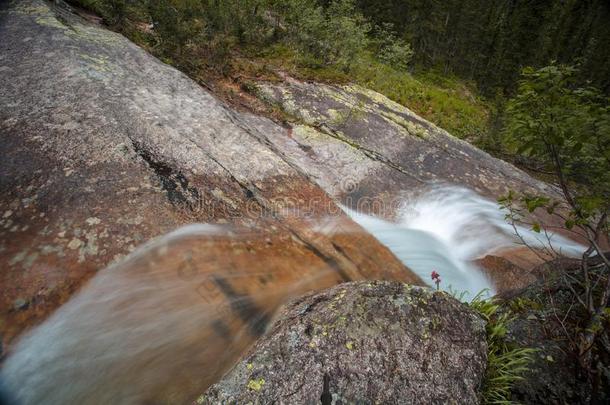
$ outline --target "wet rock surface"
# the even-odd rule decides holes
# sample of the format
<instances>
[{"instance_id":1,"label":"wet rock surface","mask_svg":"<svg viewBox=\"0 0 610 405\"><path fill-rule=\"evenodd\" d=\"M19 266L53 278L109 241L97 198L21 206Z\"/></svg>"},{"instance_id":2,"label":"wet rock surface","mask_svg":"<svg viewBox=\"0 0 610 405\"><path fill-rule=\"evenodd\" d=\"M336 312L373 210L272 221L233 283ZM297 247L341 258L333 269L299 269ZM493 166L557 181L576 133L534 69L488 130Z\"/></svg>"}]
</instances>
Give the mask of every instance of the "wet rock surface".
<instances>
[{"instance_id":1,"label":"wet rock surface","mask_svg":"<svg viewBox=\"0 0 610 405\"><path fill-rule=\"evenodd\" d=\"M394 282L355 282L340 285L325 291L308 295L293 302L284 309L270 332L219 382L198 399L198 403L478 403L477 392L486 369L485 323L474 311L447 294Z\"/></svg>"},{"instance_id":2,"label":"wet rock surface","mask_svg":"<svg viewBox=\"0 0 610 405\"><path fill-rule=\"evenodd\" d=\"M288 80L284 83L260 84L258 96L298 119L289 129L263 117L232 110L177 70L164 64L121 36L41 0L26 0L0 3L0 286L0 356L23 329L37 323L74 294L98 269L107 269L77 297L24 343L46 355L32 358L27 351L6 363L20 396L33 403L73 398L75 403L114 403L127 396L143 403L162 400L183 402L217 379L270 324L278 305L300 294L349 280L386 279L422 283L383 246L340 212L334 199L392 219L400 194L439 181L466 185L493 199L511 189L557 195L551 187L457 139L381 95L356 86L333 86ZM474 403L486 364L483 322L466 307L446 295L398 283L360 282L305 296L289 305L269 334L227 376L202 396L201 401L303 402L378 401L383 402ZM542 345L541 356L529 379L515 389L515 396L529 402L583 397L582 384L561 384L575 372L559 343L547 339L550 312L537 310L516 319L511 333L521 345ZM157 356L158 349L175 343L141 330L116 348L99 339L100 325L129 331L135 312L152 331L160 318L181 340L171 355ZM147 255L121 259L147 240L193 221L227 225L222 237L186 232ZM90 364L104 363L112 350L122 353L122 363L104 380ZM143 378L114 392L110 387L132 375L138 369ZM496 261L489 266L512 271L507 283L517 280L519 267ZM53 377L43 382L27 377L45 369ZM56 375L66 375L78 384L57 386ZM112 295L115 301L101 314L97 303ZM150 344L146 356L133 353L143 340ZM221 351L227 356L210 371L208 365ZM146 286L134 301L132 285ZM526 296L518 305L532 305L533 296ZM373 198L385 204L365 204ZM171 374L172 386L163 386ZM202 349L201 340L213 343Z\"/></svg>"},{"instance_id":3,"label":"wet rock surface","mask_svg":"<svg viewBox=\"0 0 610 405\"><path fill-rule=\"evenodd\" d=\"M90 23L55 5L41 0L2 2L0 13L0 174L0 283L3 287L0 299L0 331L7 341L60 305L92 275L151 238L190 222L231 223L283 237L288 245L293 245L305 262L313 262L319 267L333 267L349 280L373 276L384 278L376 268L419 283L392 254L340 213L334 202L302 169L289 162L266 138L266 134L284 130L269 120L233 111L177 70L162 63L120 35ZM331 215L337 219L335 231L315 232L315 221ZM28 307L13 311L13 303L19 297L29 302ZM349 233L340 231L342 224L350 229Z\"/></svg>"},{"instance_id":4,"label":"wet rock surface","mask_svg":"<svg viewBox=\"0 0 610 405\"><path fill-rule=\"evenodd\" d=\"M0 295L0 332L7 344L27 326L37 323L64 302L100 269L116 262L144 242L187 223L200 222L236 225L282 241L273 251L293 251L296 259L318 268L334 268L342 281L375 278L421 283L388 250L341 213L335 201L392 219L404 191L415 192L430 182L441 181L467 185L489 197L496 197L510 188L554 194L553 190L517 169L453 137L399 105L374 92L355 86L334 86L300 82L289 78L283 83L259 83L258 96L298 119L288 129L264 117L232 110L173 67L167 66L118 34L84 20L51 3L40 0L27 0L0 4L0 153L0 283L5 287ZM324 219L334 217L330 227Z\"/></svg>"},{"instance_id":5,"label":"wet rock surface","mask_svg":"<svg viewBox=\"0 0 610 405\"><path fill-rule=\"evenodd\" d=\"M537 281L536 276L530 271L523 267L519 266L508 259L504 257L492 255L487 255L475 262L483 271L493 283L497 293L501 293L517 289L523 288Z\"/></svg>"}]
</instances>

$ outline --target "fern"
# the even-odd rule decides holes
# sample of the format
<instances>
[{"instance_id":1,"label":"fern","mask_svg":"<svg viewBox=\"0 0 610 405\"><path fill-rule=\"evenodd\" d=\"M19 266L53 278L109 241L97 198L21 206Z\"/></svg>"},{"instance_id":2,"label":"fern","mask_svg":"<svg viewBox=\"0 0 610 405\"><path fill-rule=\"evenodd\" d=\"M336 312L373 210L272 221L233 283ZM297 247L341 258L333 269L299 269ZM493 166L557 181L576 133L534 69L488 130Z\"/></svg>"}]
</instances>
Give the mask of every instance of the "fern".
<instances>
[{"instance_id":1,"label":"fern","mask_svg":"<svg viewBox=\"0 0 610 405\"><path fill-rule=\"evenodd\" d=\"M486 328L488 348L488 364L483 384L481 390L481 399L483 404L511 404L510 395L512 386L518 381L522 379L522 375L528 371L528 367L536 350L529 348L522 348L509 344L506 339L509 323L514 319L509 312L499 312L500 305L495 299L483 299L484 290L474 297L470 304L487 322Z\"/></svg>"}]
</instances>

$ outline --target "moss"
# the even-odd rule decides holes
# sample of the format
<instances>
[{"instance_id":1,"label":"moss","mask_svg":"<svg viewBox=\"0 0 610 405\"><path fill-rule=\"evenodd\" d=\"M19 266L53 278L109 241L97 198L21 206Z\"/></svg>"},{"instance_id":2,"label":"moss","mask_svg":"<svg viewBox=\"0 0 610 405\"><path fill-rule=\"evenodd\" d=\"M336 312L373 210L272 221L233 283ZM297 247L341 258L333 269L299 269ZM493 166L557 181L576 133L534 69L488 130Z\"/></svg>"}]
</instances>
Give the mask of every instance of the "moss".
<instances>
[{"instance_id":1,"label":"moss","mask_svg":"<svg viewBox=\"0 0 610 405\"><path fill-rule=\"evenodd\" d=\"M487 131L490 108L487 103L474 97L466 85L456 79L446 79L452 82L452 86L441 87L424 77L417 77L378 63L371 59L358 66L354 72L355 82L386 96L399 105L407 106L418 114L455 135L462 138L476 138L484 135ZM396 110L396 105L389 105L384 100L384 105ZM377 97L373 96L375 101L382 101Z\"/></svg>"}]
</instances>

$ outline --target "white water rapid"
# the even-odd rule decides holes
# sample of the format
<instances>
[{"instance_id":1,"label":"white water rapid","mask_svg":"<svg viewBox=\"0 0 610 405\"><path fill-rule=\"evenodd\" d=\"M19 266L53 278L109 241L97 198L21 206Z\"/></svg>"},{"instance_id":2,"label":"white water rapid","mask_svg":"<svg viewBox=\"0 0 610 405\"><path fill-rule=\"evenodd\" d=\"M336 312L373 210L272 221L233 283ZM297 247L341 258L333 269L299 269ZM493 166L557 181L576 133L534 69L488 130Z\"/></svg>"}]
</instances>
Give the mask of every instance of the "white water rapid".
<instances>
[{"instance_id":1,"label":"white water rapid","mask_svg":"<svg viewBox=\"0 0 610 405\"><path fill-rule=\"evenodd\" d=\"M469 299L486 288L492 295L494 291L492 284L472 261L495 252L520 246L519 241L512 227L505 219L505 212L500 209L498 203L484 198L470 189L455 186L435 185L422 194L405 199L399 210L398 221L394 223L344 208L352 218L391 250L401 261L415 272L426 282L432 285L431 272L434 270L441 274L441 288L458 292L469 292L464 298ZM581 245L560 235L544 235L519 225L518 230L524 241L533 248L549 248L549 241L554 250L568 256L579 256L584 249Z\"/></svg>"}]
</instances>

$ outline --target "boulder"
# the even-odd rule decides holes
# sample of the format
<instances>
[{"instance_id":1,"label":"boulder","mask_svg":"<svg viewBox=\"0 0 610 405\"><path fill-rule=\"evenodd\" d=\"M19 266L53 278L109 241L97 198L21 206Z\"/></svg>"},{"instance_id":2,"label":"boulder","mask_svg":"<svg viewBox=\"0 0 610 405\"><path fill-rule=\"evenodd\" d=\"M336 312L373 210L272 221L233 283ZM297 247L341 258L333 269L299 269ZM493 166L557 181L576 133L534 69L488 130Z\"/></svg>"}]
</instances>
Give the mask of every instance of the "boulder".
<instances>
[{"instance_id":1,"label":"boulder","mask_svg":"<svg viewBox=\"0 0 610 405\"><path fill-rule=\"evenodd\" d=\"M481 384L486 368L487 353L485 322L472 309L445 293L395 282L370 282L365 281L342 284L330 289L303 297L286 306L271 330L222 380L208 389L196 402L201 403L317 403L329 404L353 403L478 403L477 391Z\"/></svg>"}]
</instances>

